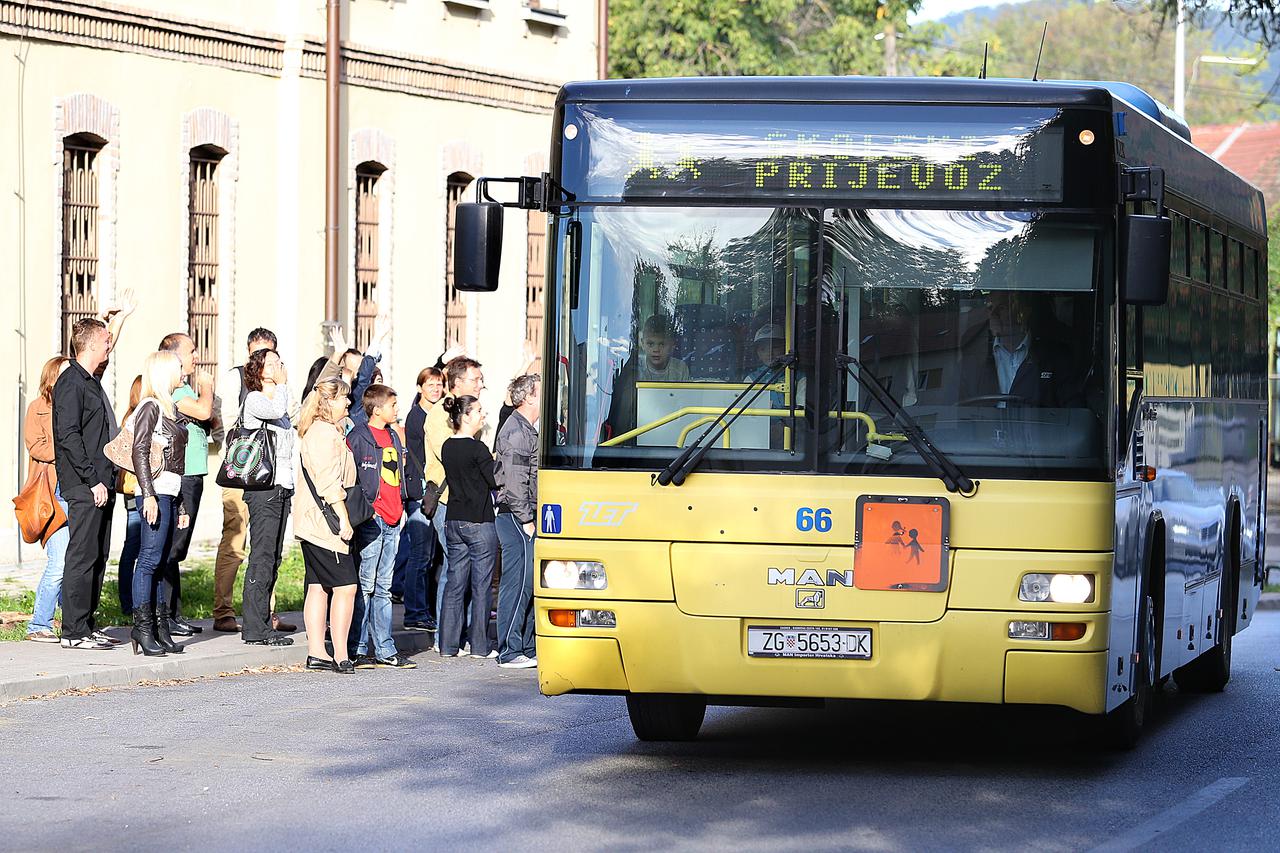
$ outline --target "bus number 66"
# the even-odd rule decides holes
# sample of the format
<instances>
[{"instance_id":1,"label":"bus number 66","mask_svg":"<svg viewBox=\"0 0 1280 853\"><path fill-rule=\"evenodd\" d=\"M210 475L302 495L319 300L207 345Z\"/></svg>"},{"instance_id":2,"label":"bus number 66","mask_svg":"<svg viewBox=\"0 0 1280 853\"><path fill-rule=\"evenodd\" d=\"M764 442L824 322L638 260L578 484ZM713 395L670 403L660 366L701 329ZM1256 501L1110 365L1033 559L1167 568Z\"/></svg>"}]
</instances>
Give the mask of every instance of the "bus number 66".
<instances>
[{"instance_id":1,"label":"bus number 66","mask_svg":"<svg viewBox=\"0 0 1280 853\"><path fill-rule=\"evenodd\" d=\"M806 532L812 530L823 533L831 531L833 523L830 508L821 508L799 507L796 514L796 526L798 530Z\"/></svg>"}]
</instances>

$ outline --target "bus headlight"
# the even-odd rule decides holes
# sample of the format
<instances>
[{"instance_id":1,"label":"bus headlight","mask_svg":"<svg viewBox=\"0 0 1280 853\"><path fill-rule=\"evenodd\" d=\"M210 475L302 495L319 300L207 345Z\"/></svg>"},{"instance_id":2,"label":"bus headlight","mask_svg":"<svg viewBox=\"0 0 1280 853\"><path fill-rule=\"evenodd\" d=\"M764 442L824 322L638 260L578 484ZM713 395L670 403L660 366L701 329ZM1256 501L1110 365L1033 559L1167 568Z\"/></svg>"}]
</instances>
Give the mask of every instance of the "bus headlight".
<instances>
[{"instance_id":1,"label":"bus headlight","mask_svg":"<svg viewBox=\"0 0 1280 853\"><path fill-rule=\"evenodd\" d=\"M1092 601L1094 594L1094 576L1089 574L1045 573L1029 573L1022 577L1019 590L1019 600L1029 602L1043 602L1081 604Z\"/></svg>"},{"instance_id":2,"label":"bus headlight","mask_svg":"<svg viewBox=\"0 0 1280 853\"><path fill-rule=\"evenodd\" d=\"M602 590L607 588L607 577L603 563L588 561L570 561L552 560L543 562L541 576L542 587L550 589L571 590L575 589L588 590Z\"/></svg>"}]
</instances>

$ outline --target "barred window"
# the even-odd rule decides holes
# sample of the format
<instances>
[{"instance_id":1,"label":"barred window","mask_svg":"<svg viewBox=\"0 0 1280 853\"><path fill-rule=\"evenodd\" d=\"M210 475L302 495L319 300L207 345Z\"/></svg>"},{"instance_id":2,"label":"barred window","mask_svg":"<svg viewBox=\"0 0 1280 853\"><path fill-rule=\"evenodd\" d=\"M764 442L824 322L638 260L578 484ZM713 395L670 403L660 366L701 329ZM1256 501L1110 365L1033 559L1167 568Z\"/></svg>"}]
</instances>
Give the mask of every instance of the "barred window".
<instances>
[{"instance_id":1,"label":"barred window","mask_svg":"<svg viewBox=\"0 0 1280 853\"><path fill-rule=\"evenodd\" d=\"M356 170L355 207L355 278L354 309L354 347L361 350L367 349L372 342L378 310L379 242L379 180L386 168L375 162L360 163Z\"/></svg>"},{"instance_id":2,"label":"barred window","mask_svg":"<svg viewBox=\"0 0 1280 853\"><path fill-rule=\"evenodd\" d=\"M188 334L194 343L196 366L217 376L218 331L218 166L226 152L215 146L201 146L190 150L189 207L188 307Z\"/></svg>"},{"instance_id":3,"label":"barred window","mask_svg":"<svg viewBox=\"0 0 1280 853\"><path fill-rule=\"evenodd\" d=\"M454 246L456 209L466 190L473 181L473 177L463 172L450 174L447 180L446 286L445 305L446 331L445 347L460 346L467 348L467 308L463 294L456 289L454 282L454 262L453 258Z\"/></svg>"},{"instance_id":4,"label":"barred window","mask_svg":"<svg viewBox=\"0 0 1280 853\"><path fill-rule=\"evenodd\" d=\"M527 242L526 321L525 341L534 353L541 352L543 336L543 298L545 279L545 245L547 221L546 213L531 210L528 214Z\"/></svg>"},{"instance_id":5,"label":"barred window","mask_svg":"<svg viewBox=\"0 0 1280 853\"><path fill-rule=\"evenodd\" d=\"M98 269L98 180L96 160L106 142L91 134L77 134L63 139L62 232L61 275L61 350L71 355L71 329L78 320L98 315L97 273Z\"/></svg>"}]
</instances>

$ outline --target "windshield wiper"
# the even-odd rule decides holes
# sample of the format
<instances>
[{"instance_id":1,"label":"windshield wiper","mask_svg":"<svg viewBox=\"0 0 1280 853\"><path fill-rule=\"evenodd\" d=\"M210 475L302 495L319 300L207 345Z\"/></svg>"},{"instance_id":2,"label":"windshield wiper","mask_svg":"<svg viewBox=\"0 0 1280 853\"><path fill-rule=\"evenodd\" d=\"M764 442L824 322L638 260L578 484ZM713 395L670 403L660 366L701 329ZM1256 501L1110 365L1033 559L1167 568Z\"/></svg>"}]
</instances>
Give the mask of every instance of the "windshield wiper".
<instances>
[{"instance_id":1,"label":"windshield wiper","mask_svg":"<svg viewBox=\"0 0 1280 853\"><path fill-rule=\"evenodd\" d=\"M664 486L671 484L680 486L714 444L744 410L750 407L760 395L786 368L795 364L796 357L793 353L783 355L771 362L762 374L750 382L724 410L712 420L705 431L700 435L657 475L657 484ZM755 393L746 404L739 405L754 388ZM716 435L707 440L714 430Z\"/></svg>"},{"instance_id":2,"label":"windshield wiper","mask_svg":"<svg viewBox=\"0 0 1280 853\"><path fill-rule=\"evenodd\" d=\"M949 457L933 445L927 435L917 422L879 381L855 356L840 352L836 357L837 364L842 367L862 385L876 402L900 425L909 442L921 458L944 484L948 491L971 497L976 492L976 486Z\"/></svg>"}]
</instances>

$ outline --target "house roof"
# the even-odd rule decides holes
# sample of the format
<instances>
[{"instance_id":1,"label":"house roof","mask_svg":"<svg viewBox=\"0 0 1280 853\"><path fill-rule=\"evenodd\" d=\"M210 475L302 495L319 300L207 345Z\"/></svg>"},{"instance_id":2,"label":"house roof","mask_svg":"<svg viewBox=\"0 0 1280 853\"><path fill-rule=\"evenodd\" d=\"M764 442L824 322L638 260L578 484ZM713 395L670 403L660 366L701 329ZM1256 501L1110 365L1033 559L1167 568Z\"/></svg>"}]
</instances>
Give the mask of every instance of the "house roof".
<instances>
[{"instance_id":1,"label":"house roof","mask_svg":"<svg viewBox=\"0 0 1280 853\"><path fill-rule=\"evenodd\" d=\"M1269 208L1280 202L1280 122L1257 124L1245 123L1194 127L1192 131L1192 141L1199 148L1263 191Z\"/></svg>"}]
</instances>

